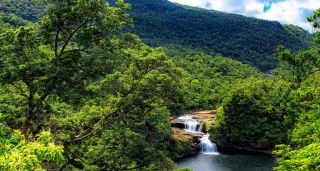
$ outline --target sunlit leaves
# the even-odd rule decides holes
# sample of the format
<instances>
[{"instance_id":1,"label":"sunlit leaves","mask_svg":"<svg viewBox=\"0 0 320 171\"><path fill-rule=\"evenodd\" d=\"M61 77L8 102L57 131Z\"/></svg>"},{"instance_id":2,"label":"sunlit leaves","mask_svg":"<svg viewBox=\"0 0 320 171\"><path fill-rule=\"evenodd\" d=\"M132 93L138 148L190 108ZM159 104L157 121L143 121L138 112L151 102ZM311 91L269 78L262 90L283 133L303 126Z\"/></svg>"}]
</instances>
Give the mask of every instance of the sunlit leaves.
<instances>
[{"instance_id":1,"label":"sunlit leaves","mask_svg":"<svg viewBox=\"0 0 320 171\"><path fill-rule=\"evenodd\" d=\"M275 170L280 171L286 171L290 170L301 171L316 171L320 169L320 144L318 143L313 143L311 144L306 146L300 149L296 149L296 150L293 149L289 146L285 145L281 145L277 146L275 151L274 154L278 156L277 163L277 167L275 167Z\"/></svg>"},{"instance_id":2,"label":"sunlit leaves","mask_svg":"<svg viewBox=\"0 0 320 171\"><path fill-rule=\"evenodd\" d=\"M42 132L37 136L37 140L33 142L27 142L23 136L18 130L13 132L8 128L1 124L0 127L0 170L6 170L10 171L21 170L44 170L42 165L44 162L48 162L56 164L60 164L64 160L63 153L63 147L54 144L54 141L50 132Z\"/></svg>"}]
</instances>

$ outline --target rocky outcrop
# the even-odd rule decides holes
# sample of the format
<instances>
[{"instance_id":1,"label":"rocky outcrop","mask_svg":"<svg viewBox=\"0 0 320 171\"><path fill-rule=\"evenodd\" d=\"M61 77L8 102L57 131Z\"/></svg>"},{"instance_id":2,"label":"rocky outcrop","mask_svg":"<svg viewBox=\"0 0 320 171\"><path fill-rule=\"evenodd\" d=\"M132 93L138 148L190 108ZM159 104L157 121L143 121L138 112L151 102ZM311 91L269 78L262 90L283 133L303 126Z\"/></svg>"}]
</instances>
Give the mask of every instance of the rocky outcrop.
<instances>
[{"instance_id":1,"label":"rocky outcrop","mask_svg":"<svg viewBox=\"0 0 320 171\"><path fill-rule=\"evenodd\" d=\"M186 132L185 130L178 128L172 128L174 134L174 138L177 140L189 140L197 143L199 142L199 138L200 138L204 135L201 133Z\"/></svg>"},{"instance_id":2,"label":"rocky outcrop","mask_svg":"<svg viewBox=\"0 0 320 171\"><path fill-rule=\"evenodd\" d=\"M199 144L200 141L199 140L202 136L202 134L200 133L196 133L186 132L185 130L178 128L172 128L174 135L175 146L176 154L176 159L192 156L198 154L200 149Z\"/></svg>"},{"instance_id":3,"label":"rocky outcrop","mask_svg":"<svg viewBox=\"0 0 320 171\"><path fill-rule=\"evenodd\" d=\"M175 118L171 118L171 127L176 128L184 129L183 128L185 127L184 122L184 120L179 119Z\"/></svg>"},{"instance_id":4,"label":"rocky outcrop","mask_svg":"<svg viewBox=\"0 0 320 171\"><path fill-rule=\"evenodd\" d=\"M200 111L196 111L192 113L195 115L208 114L213 114L217 113L217 110L202 110Z\"/></svg>"},{"instance_id":5,"label":"rocky outcrop","mask_svg":"<svg viewBox=\"0 0 320 171\"><path fill-rule=\"evenodd\" d=\"M203 122L212 122L214 120L215 116L215 115L217 112L217 110L205 110L201 111L193 112L193 118L197 120L197 121L202 123Z\"/></svg>"}]
</instances>

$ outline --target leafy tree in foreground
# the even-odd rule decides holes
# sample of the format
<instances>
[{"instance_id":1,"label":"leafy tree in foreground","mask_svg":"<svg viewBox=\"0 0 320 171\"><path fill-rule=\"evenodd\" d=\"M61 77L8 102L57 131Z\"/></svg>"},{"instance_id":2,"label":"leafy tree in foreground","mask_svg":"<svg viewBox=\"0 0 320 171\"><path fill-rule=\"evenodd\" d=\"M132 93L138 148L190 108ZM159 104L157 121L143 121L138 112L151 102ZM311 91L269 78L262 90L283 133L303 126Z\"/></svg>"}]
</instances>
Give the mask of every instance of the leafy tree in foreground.
<instances>
[{"instance_id":1,"label":"leafy tree in foreground","mask_svg":"<svg viewBox=\"0 0 320 171\"><path fill-rule=\"evenodd\" d=\"M162 170L174 170L174 162L169 157L170 153L168 149L171 138L170 117L170 109L176 102L177 88L176 73L174 66L161 49L154 49L144 45L135 35L122 33L121 29L132 23L125 10L130 6L118 0L118 7L112 7L103 1L79 0L67 1L57 0L48 2L48 15L35 24L8 31L0 35L0 41L3 45L0 49L0 64L1 68L0 81L0 112L5 113L0 119L16 129L20 128L28 141L33 142L36 135L44 129L50 128L58 142L63 143L65 160L60 169L69 170Z\"/></svg>"},{"instance_id":2,"label":"leafy tree in foreground","mask_svg":"<svg viewBox=\"0 0 320 171\"><path fill-rule=\"evenodd\" d=\"M171 112L167 109L175 102L175 90L177 86L171 67L172 64L160 49L154 49L143 45L134 49L128 49L125 56L123 56L123 62L116 64L112 72L99 80L89 85L87 89L91 91L92 97L86 99L86 104L77 111L72 110L72 107L62 107L66 105L60 102L55 102L53 111L57 117L52 124L52 130L65 142L65 148L68 149L68 161L75 163L81 163L80 169L89 170L165 170L171 170L174 166L172 161L167 157L170 153L168 149L171 136L171 130L169 117Z\"/></svg>"},{"instance_id":3,"label":"leafy tree in foreground","mask_svg":"<svg viewBox=\"0 0 320 171\"><path fill-rule=\"evenodd\" d=\"M0 124L0 170L14 171L19 170L43 170L42 164L48 165L52 164L56 164L58 165L62 163L64 159L63 154L63 147L55 145L53 141L53 138L50 132L42 132L36 136L36 140L33 142L26 142L25 137L18 131L13 131L6 127L2 124Z\"/></svg>"},{"instance_id":4,"label":"leafy tree in foreground","mask_svg":"<svg viewBox=\"0 0 320 171\"><path fill-rule=\"evenodd\" d=\"M97 63L91 60L87 60L88 55L95 53L94 47L102 49L106 52L113 50L113 39L119 35L120 30L128 25L131 21L125 11L129 6L121 1L117 2L120 8L115 7L111 7L103 0L94 1L88 0L83 1L81 0L65 1L59 0L46 0L48 14L35 24L8 31L0 35L0 42L2 46L0 48L0 80L2 85L11 86L12 96L15 96L28 106L16 114L11 111L1 111L20 119L13 119L8 123L16 128L22 128L22 132L27 138L32 137L38 133L46 122L50 117L50 108L46 102L49 96L54 93L59 93L63 90L70 88L83 86L89 75L102 75L106 71L97 70Z\"/></svg>"}]
</instances>

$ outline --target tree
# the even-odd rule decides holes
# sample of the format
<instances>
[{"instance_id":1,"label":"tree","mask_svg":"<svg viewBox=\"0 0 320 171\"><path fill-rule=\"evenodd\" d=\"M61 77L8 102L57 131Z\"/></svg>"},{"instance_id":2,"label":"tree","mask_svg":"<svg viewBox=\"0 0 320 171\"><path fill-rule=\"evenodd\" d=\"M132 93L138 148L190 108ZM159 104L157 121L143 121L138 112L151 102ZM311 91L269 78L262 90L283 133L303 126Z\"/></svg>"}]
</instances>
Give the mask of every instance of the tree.
<instances>
[{"instance_id":1,"label":"tree","mask_svg":"<svg viewBox=\"0 0 320 171\"><path fill-rule=\"evenodd\" d=\"M278 52L275 57L279 60L286 62L289 66L292 73L291 79L296 82L300 83L310 75L315 72L319 71L320 63L319 52L314 48L309 50L301 51L297 53L292 53L289 49L285 49L283 46L279 46L278 48Z\"/></svg>"},{"instance_id":2,"label":"tree","mask_svg":"<svg viewBox=\"0 0 320 171\"><path fill-rule=\"evenodd\" d=\"M293 66L296 72L297 80L299 84L299 88L294 92L295 96L294 101L298 102L296 108L302 111L290 136L290 140L287 145L282 144L277 146L274 153L277 157L277 164L274 170L307 170L314 171L319 170L320 162L319 158L320 154L319 127L320 120L319 103L319 80L320 54L319 48L320 43L319 39L320 33L317 33L314 39L316 44L310 51L303 51L297 54L293 54L286 50L280 53L280 59L287 61L289 65ZM308 19L316 30L319 29L320 9L318 9Z\"/></svg>"},{"instance_id":3,"label":"tree","mask_svg":"<svg viewBox=\"0 0 320 171\"><path fill-rule=\"evenodd\" d=\"M126 11L130 7L122 1L117 1L118 7L110 6L102 0L74 0L70 1L58 0L43 1L47 6L48 15L43 17L40 21L34 24L13 29L1 34L0 41L3 45L0 49L0 64L1 68L0 81L0 112L4 114L0 119L15 128L21 128L26 140L30 142L36 142L36 135L44 129L50 129L58 142L64 145L64 153L65 161L60 169L105 170L173 170L174 164L172 160L166 156L170 153L168 149L171 137L170 118L170 112L177 100L177 82L176 73L172 61L168 60L162 49L154 49L143 44L137 36L125 32L121 30L132 23Z\"/></svg>"},{"instance_id":4,"label":"tree","mask_svg":"<svg viewBox=\"0 0 320 171\"><path fill-rule=\"evenodd\" d=\"M217 121L213 126L212 131L220 144L227 148L242 148L256 150L271 150L276 144L287 142L288 136L288 132L293 128L293 124L296 116L297 111L290 104L290 94L292 90L291 84L287 82L269 79L257 79L251 78L233 88L224 100L217 114Z\"/></svg>"},{"instance_id":5,"label":"tree","mask_svg":"<svg viewBox=\"0 0 320 171\"><path fill-rule=\"evenodd\" d=\"M277 167L275 167L275 170L284 171L292 170L303 171L318 171L320 168L320 162L319 158L320 154L320 144L318 143L312 143L298 150L292 150L291 146L283 145L278 145L274 153L274 154L278 156L277 161Z\"/></svg>"},{"instance_id":6,"label":"tree","mask_svg":"<svg viewBox=\"0 0 320 171\"><path fill-rule=\"evenodd\" d=\"M320 28L320 24L319 20L320 16L320 9L317 9L317 11L316 9L312 15L308 17L308 21L311 22L314 29L318 29ZM316 42L319 43L319 33L316 38Z\"/></svg>"},{"instance_id":7,"label":"tree","mask_svg":"<svg viewBox=\"0 0 320 171\"><path fill-rule=\"evenodd\" d=\"M166 58L164 52L160 49L153 49L142 44L134 49L126 49L126 55L124 55L122 61L114 65L115 67L111 73L90 84L87 88L91 93L92 96L85 98L86 103L77 111L72 110L72 106L65 107L66 104L57 101L53 104L54 108L53 113L56 113L56 119L52 120L52 131L64 142L67 153L67 159L73 166L70 165L65 167L72 167L78 163L77 167L86 170L166 170L170 170L174 167L173 162L167 157L170 153L169 150L169 142L172 134L169 120L170 112L170 107L176 103L176 93L177 82L173 71L172 62ZM116 58L114 62L119 62Z\"/></svg>"},{"instance_id":8,"label":"tree","mask_svg":"<svg viewBox=\"0 0 320 171\"><path fill-rule=\"evenodd\" d=\"M284 48L283 46L279 46L278 49L278 53L276 54L276 58L281 61L288 63L292 70L293 78L295 82L300 83L310 75L320 70L320 33L319 33L314 36L315 45L308 50L304 50L297 53L293 53L288 49ZM320 9L317 9L309 18L308 16L308 20L316 30L320 28L319 22L320 14Z\"/></svg>"},{"instance_id":9,"label":"tree","mask_svg":"<svg viewBox=\"0 0 320 171\"><path fill-rule=\"evenodd\" d=\"M122 1L118 1L118 7L112 7L103 0L92 1L90 0L75 0L71 1L55 0L43 1L47 6L48 15L44 17L38 22L30 26L24 26L1 34L0 39L1 44L0 53L0 60L1 72L0 79L2 85L9 85L13 86L12 93L20 97L28 107L18 114L15 114L9 111L4 111L6 114L17 115L22 118L18 122L10 123L17 128L21 128L26 138L32 137L40 132L41 128L50 117L50 106L45 102L52 93L59 93L63 90L74 87L80 87L84 85L89 76L94 74L99 75L104 74L105 70L98 70L99 66L103 67L103 62L98 65L87 57L97 52L93 49L99 49L107 53L114 50L114 39L119 36L122 29L130 24L130 20L126 11L130 6Z\"/></svg>"}]
</instances>

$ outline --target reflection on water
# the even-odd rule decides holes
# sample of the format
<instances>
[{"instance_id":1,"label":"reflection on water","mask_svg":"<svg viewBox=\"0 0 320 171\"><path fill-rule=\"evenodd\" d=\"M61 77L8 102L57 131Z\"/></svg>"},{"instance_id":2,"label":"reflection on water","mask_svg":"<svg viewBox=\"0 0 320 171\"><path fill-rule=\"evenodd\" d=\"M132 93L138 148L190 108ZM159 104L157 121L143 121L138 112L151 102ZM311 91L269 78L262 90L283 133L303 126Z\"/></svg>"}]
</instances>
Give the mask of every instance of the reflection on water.
<instances>
[{"instance_id":1,"label":"reflection on water","mask_svg":"<svg viewBox=\"0 0 320 171\"><path fill-rule=\"evenodd\" d=\"M187 158L177 162L178 167L181 168L190 168L194 170L195 171L272 171L272 167L274 166L274 159L269 157L264 156L242 155L226 155L222 154L218 155L206 155L200 154L194 157Z\"/></svg>"}]
</instances>

